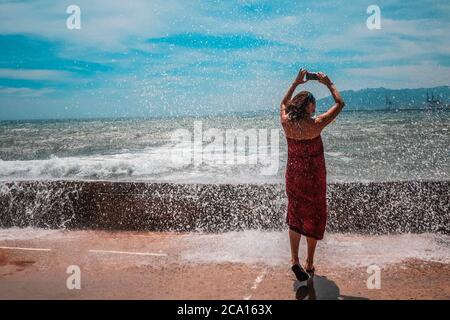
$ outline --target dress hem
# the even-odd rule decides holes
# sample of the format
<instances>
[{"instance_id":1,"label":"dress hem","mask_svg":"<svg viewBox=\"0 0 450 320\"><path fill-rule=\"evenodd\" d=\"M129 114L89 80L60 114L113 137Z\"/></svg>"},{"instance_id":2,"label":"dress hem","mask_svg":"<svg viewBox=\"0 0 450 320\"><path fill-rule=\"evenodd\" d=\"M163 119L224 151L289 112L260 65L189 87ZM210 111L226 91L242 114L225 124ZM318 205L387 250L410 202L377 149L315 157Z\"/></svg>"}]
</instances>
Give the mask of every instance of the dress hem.
<instances>
[{"instance_id":1,"label":"dress hem","mask_svg":"<svg viewBox=\"0 0 450 320\"><path fill-rule=\"evenodd\" d=\"M323 235L322 237L318 237L315 235L310 234L306 232L300 228L296 226L289 224L288 225L290 230L291 230L297 233L310 238L314 238L314 239L318 240L318 241L323 239Z\"/></svg>"}]
</instances>

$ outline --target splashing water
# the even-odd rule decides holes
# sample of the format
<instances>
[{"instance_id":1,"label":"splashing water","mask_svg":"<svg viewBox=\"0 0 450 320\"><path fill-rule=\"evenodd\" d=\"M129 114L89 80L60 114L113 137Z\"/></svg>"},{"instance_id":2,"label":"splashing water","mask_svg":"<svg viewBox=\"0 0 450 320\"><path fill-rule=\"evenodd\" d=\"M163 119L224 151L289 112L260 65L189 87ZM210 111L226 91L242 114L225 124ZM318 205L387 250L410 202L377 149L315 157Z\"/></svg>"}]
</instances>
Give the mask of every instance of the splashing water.
<instances>
[{"instance_id":1,"label":"splashing water","mask_svg":"<svg viewBox=\"0 0 450 320\"><path fill-rule=\"evenodd\" d=\"M381 267L388 264L399 263L408 259L418 259L446 263L450 263L450 236L429 234L412 234L372 236L349 234L331 234L326 235L319 245L317 251L317 264L335 264L345 267L367 266L371 264L376 264ZM184 235L181 242L185 244L185 250L182 255L183 259L194 262L213 263L228 262L253 264L282 265L289 262L289 244L287 232L274 232L251 230L252 231L232 232L220 234ZM301 252L306 252L304 237L301 243ZM389 248L389 254L385 251Z\"/></svg>"},{"instance_id":2,"label":"splashing water","mask_svg":"<svg viewBox=\"0 0 450 320\"><path fill-rule=\"evenodd\" d=\"M185 129L192 132L194 121L201 121L204 129L215 128L224 134L226 129L280 129L279 120L275 114L247 117L228 116L212 118L183 118L150 120L140 119L118 120L83 120L20 122L2 122L0 129L0 179L8 181L18 179L56 179L134 181L159 181L193 183L278 183L283 181L286 158L286 146L284 136L280 130L278 171L271 175L260 175L260 163L253 165L228 165L210 161L199 164L180 164L169 160L173 148L183 148L171 140L170 133L177 129ZM337 121L324 130L323 137L329 182L446 179L450 179L450 136L448 131L450 127L450 112L428 112L422 111L394 112L380 111L376 112L343 112ZM236 152L237 157L253 154L260 148L269 148L269 140Z\"/></svg>"},{"instance_id":3,"label":"splashing water","mask_svg":"<svg viewBox=\"0 0 450 320\"><path fill-rule=\"evenodd\" d=\"M56 241L62 245L65 241L72 243L81 239L126 239L127 243L137 239L138 243L143 246L140 250L145 251L145 242L155 238L164 239L164 252L169 253L169 258L178 258L184 263L231 263L254 264L272 266L286 266L289 262L289 245L287 231L273 231L251 230L213 234L194 233L184 234L158 233L151 235L144 233L132 233L112 234L100 231L72 231L50 230L31 228L11 228L9 229L0 229L0 241L43 241L51 246L51 241ZM344 267L366 267L372 264L382 267L403 262L413 258L427 262L450 263L450 236L446 235L424 234L411 234L374 236L350 234L340 234L328 233L317 247L316 264ZM301 239L300 252L304 253L306 249L305 240ZM388 255L385 250L390 250ZM150 265L151 261L146 260Z\"/></svg>"}]
</instances>

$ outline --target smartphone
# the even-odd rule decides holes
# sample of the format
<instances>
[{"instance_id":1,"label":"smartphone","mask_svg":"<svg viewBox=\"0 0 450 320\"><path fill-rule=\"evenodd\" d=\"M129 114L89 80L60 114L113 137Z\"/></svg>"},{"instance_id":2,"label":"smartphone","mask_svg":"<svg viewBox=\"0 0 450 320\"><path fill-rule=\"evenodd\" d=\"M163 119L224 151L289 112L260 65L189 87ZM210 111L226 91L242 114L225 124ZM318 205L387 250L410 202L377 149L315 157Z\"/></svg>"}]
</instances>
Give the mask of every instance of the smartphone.
<instances>
[{"instance_id":1,"label":"smartphone","mask_svg":"<svg viewBox=\"0 0 450 320\"><path fill-rule=\"evenodd\" d=\"M306 80L318 80L318 78L317 73L313 73L307 72L306 75Z\"/></svg>"}]
</instances>

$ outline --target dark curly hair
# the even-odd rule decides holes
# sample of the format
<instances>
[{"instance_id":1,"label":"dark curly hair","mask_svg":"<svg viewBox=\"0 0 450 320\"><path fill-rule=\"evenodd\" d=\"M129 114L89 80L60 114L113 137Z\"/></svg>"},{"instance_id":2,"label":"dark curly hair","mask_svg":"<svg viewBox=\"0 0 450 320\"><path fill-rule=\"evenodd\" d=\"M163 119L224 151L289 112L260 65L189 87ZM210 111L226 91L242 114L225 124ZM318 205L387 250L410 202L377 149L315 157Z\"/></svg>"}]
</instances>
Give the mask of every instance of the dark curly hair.
<instances>
[{"instance_id":1,"label":"dark curly hair","mask_svg":"<svg viewBox=\"0 0 450 320\"><path fill-rule=\"evenodd\" d=\"M302 91L293 98L289 102L286 107L286 111L288 115L290 121L296 121L305 118L307 114L306 108L310 102L314 103L316 101L314 96L310 92L306 91Z\"/></svg>"}]
</instances>

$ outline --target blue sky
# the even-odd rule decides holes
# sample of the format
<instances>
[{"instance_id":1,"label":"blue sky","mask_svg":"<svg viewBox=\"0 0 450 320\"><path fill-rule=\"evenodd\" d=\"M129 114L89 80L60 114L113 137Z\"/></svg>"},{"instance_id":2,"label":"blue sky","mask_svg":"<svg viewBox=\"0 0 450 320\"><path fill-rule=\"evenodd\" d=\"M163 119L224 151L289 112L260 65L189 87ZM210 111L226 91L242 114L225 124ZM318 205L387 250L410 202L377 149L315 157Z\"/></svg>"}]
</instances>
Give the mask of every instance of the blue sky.
<instances>
[{"instance_id":1,"label":"blue sky","mask_svg":"<svg viewBox=\"0 0 450 320\"><path fill-rule=\"evenodd\" d=\"M192 115L249 110L276 109L287 87L300 67L327 72L341 90L371 87L404 88L430 87L450 84L450 3L446 1L242 1L175 0L91 1L4 1L0 1L0 119L20 119ZM66 26L66 7L76 3L81 9L81 30L69 30ZM381 10L381 30L369 30L366 26L367 6L377 4ZM320 98L328 94L323 88L311 82L307 87Z\"/></svg>"}]
</instances>

